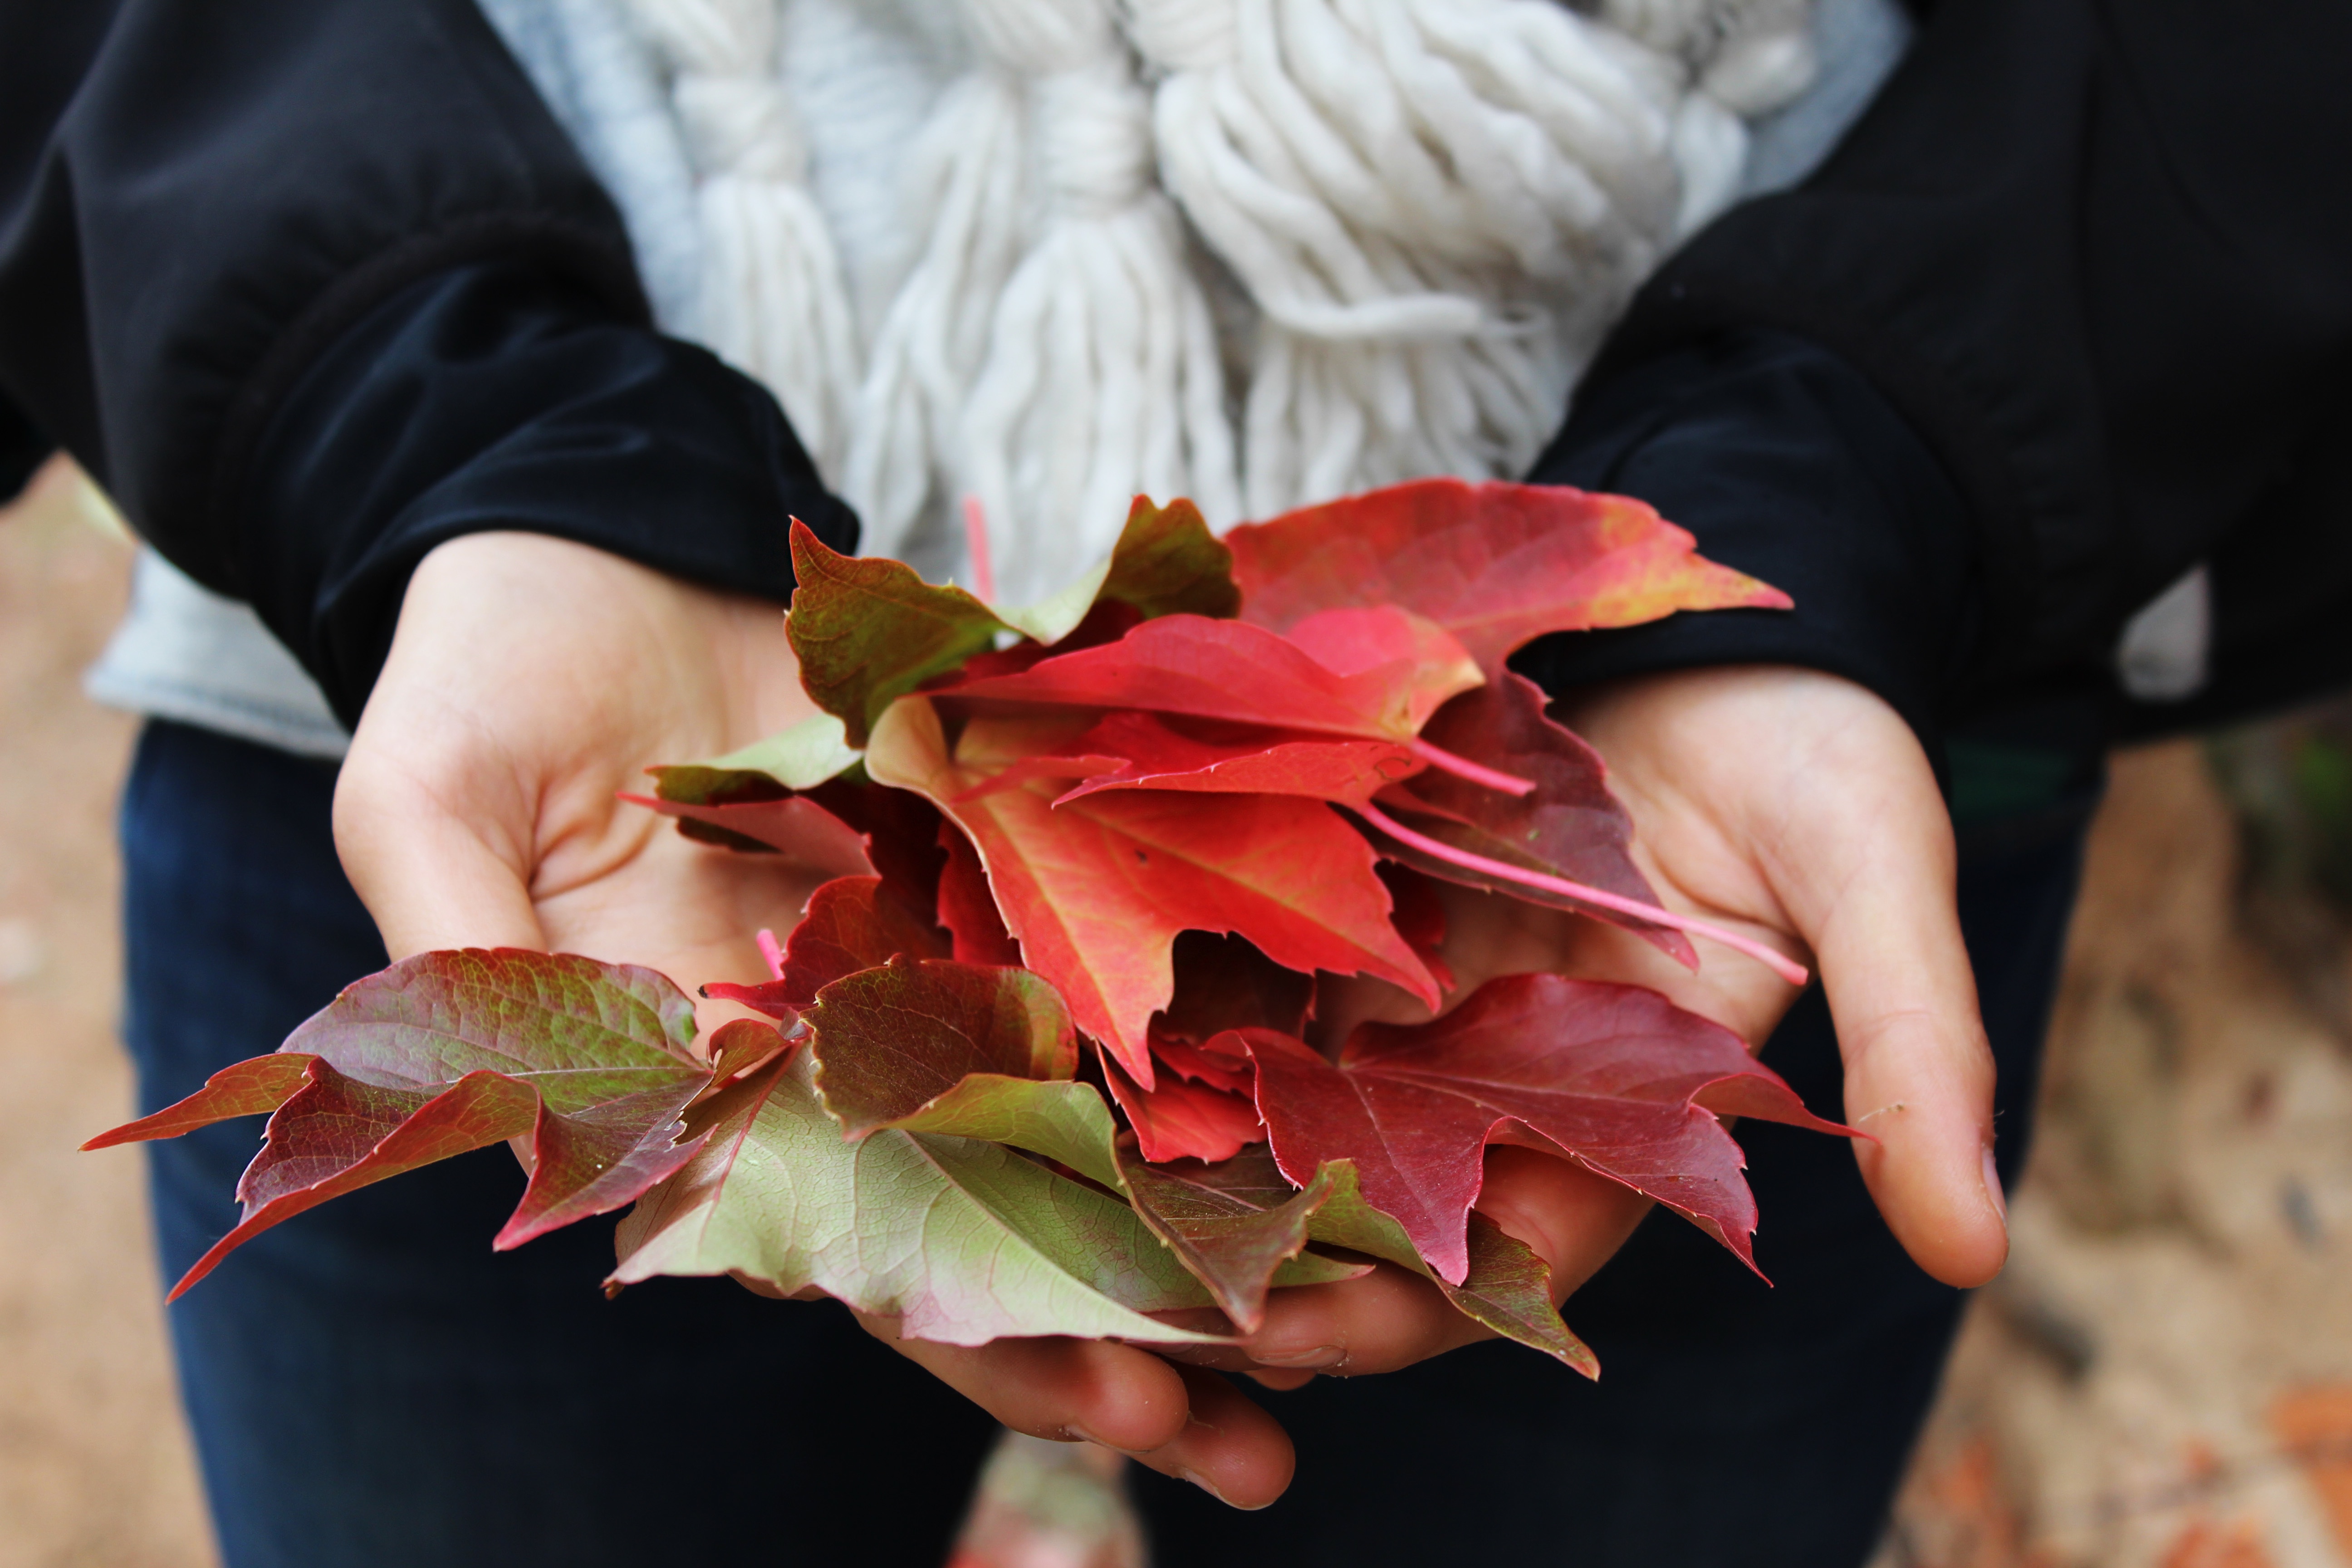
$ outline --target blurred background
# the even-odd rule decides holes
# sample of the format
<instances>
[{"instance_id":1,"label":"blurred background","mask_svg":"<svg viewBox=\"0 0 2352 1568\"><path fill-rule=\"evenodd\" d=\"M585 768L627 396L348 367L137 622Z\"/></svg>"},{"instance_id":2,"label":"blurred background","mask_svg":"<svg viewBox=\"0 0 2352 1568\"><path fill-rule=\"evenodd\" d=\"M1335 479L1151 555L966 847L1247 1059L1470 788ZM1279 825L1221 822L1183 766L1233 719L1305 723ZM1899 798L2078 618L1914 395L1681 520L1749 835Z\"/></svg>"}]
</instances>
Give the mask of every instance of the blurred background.
<instances>
[{"instance_id":1,"label":"blurred background","mask_svg":"<svg viewBox=\"0 0 2352 1568\"><path fill-rule=\"evenodd\" d=\"M2037 1148L2012 1205L2013 1261L1977 1301L1875 1568L2352 1568L2352 706L2120 755L2097 829L2053 1035ZM126 593L131 545L78 474L60 464L0 520L0 1568L203 1568L215 1561L171 1379L135 1153L75 1154L74 1144L130 1113L130 1076L114 1039L117 948L110 816L134 726L82 697L79 676L104 642ZM1090 1451L1019 1439L992 1461L955 1568L1134 1568L1140 1558L1112 1468Z\"/></svg>"}]
</instances>

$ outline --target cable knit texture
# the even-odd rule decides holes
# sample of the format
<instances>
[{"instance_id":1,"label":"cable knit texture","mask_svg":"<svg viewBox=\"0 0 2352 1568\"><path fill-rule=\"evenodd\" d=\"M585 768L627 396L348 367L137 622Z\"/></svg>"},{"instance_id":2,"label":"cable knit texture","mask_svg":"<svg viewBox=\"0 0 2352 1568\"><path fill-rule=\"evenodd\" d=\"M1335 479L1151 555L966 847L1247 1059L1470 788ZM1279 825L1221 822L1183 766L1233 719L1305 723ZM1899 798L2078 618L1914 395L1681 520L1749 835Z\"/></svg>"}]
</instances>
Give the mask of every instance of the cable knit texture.
<instances>
[{"instance_id":1,"label":"cable knit texture","mask_svg":"<svg viewBox=\"0 0 2352 1568\"><path fill-rule=\"evenodd\" d=\"M875 0L956 37L961 58L898 162L903 255L883 289L846 285L779 49L804 0L627 0L662 63L697 182L703 283L691 331L774 389L825 473L864 516L867 549L952 567L955 502L982 503L1001 592L1013 599L1048 593L1110 545L1132 493L1192 496L1218 526L1414 475L1516 476L1557 429L1576 379L1633 291L1674 245L1733 199L1747 155L1745 123L1801 93L1811 76L1808 0L1614 0L1576 10L1550 0Z\"/></svg>"}]
</instances>

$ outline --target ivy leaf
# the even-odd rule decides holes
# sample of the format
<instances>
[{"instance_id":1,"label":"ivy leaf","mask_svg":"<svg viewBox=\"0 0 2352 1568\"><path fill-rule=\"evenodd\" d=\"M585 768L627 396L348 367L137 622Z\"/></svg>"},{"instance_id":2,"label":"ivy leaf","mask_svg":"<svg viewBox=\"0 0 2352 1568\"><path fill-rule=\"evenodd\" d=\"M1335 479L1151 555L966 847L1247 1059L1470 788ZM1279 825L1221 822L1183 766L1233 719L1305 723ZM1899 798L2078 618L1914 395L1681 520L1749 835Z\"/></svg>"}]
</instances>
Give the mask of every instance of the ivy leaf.
<instances>
[{"instance_id":1,"label":"ivy leaf","mask_svg":"<svg viewBox=\"0 0 2352 1568\"><path fill-rule=\"evenodd\" d=\"M927 584L912 568L892 559L845 557L827 547L798 520L793 520L790 541L796 583L786 628L805 690L820 708L842 721L847 745L866 746L872 725L893 700L932 677L952 670L971 656L993 648L996 634L1012 629L982 602L959 587Z\"/></svg>"},{"instance_id":2,"label":"ivy leaf","mask_svg":"<svg viewBox=\"0 0 2352 1568\"><path fill-rule=\"evenodd\" d=\"M941 822L939 839L947 858L940 879L939 921L952 936L953 956L961 962L1004 965L1020 965L1020 950L1004 925L990 890L985 869L969 839L952 823Z\"/></svg>"},{"instance_id":3,"label":"ivy leaf","mask_svg":"<svg viewBox=\"0 0 2352 1568\"><path fill-rule=\"evenodd\" d=\"M1632 819L1606 786L1606 765L1588 743L1547 716L1541 689L1516 673L1506 672L1489 685L1452 700L1432 720L1423 739L1478 764L1531 781L1536 790L1516 797L1435 770L1420 774L1381 799L1391 810L1423 814L1412 826L1430 837L1476 855L1655 905L1658 898L1631 858ZM1563 895L1483 874L1377 833L1383 853L1432 877L1584 914L1633 930L1681 963L1696 967L1696 954L1684 933Z\"/></svg>"},{"instance_id":4,"label":"ivy leaf","mask_svg":"<svg viewBox=\"0 0 2352 1568\"><path fill-rule=\"evenodd\" d=\"M830 983L804 1016L814 1033L817 1088L826 1108L852 1139L907 1117L976 1073L1034 1079L1068 1079L1076 1073L1079 1053L1069 1011L1049 984L1025 970L902 957Z\"/></svg>"},{"instance_id":5,"label":"ivy leaf","mask_svg":"<svg viewBox=\"0 0 2352 1568\"><path fill-rule=\"evenodd\" d=\"M1111 1058L1103 1063L1107 1082L1134 1131L1145 1160L1156 1163L1187 1158L1213 1163L1229 1158L1247 1145L1262 1142L1265 1135L1256 1109L1249 1094L1186 1079L1186 1075L1160 1076L1153 1089L1142 1089Z\"/></svg>"},{"instance_id":6,"label":"ivy leaf","mask_svg":"<svg viewBox=\"0 0 2352 1568\"><path fill-rule=\"evenodd\" d=\"M778 1019L789 1019L814 1003L820 989L838 979L884 964L901 954L918 958L948 957L950 949L939 930L905 905L878 876L844 877L821 885L811 896L803 917L784 940L782 977L760 984L710 984L701 988L705 996L752 1005Z\"/></svg>"},{"instance_id":7,"label":"ivy leaf","mask_svg":"<svg viewBox=\"0 0 2352 1568\"><path fill-rule=\"evenodd\" d=\"M846 1142L809 1082L813 1065L798 1058L763 1069L703 1102L690 1121L702 1146L684 1168L647 1195L621 1225L614 1287L661 1275L737 1275L787 1295L813 1286L863 1312L898 1318L908 1337L970 1346L1002 1337L1059 1334L1167 1343L1218 1342L1142 1316L1143 1312L1208 1304L1212 1299L1120 1199L1054 1173L992 1142L888 1129Z\"/></svg>"},{"instance_id":8,"label":"ivy leaf","mask_svg":"<svg viewBox=\"0 0 2352 1568\"><path fill-rule=\"evenodd\" d=\"M1180 498L1162 509L1139 495L1110 557L1062 592L1024 611L1002 612L1005 620L1042 646L1060 643L1103 602L1125 604L1147 619L1179 613L1229 619L1240 612L1241 595L1232 578L1232 552L1213 537L1195 505Z\"/></svg>"},{"instance_id":9,"label":"ivy leaf","mask_svg":"<svg viewBox=\"0 0 2352 1568\"><path fill-rule=\"evenodd\" d=\"M1849 1130L1811 1115L1778 1075L1752 1059L1733 1032L1677 1008L1651 990L1524 973L1488 982L1449 1014L1420 1026L1366 1024L1351 1034L1335 1066L1299 1042L1257 1030L1242 1037L1258 1066L1258 1100L1275 1156L1294 1182L1337 1158L1356 1163L1367 1203L1397 1221L1440 1279L1460 1284L1469 1266L1464 1222L1483 1181L1483 1147L1498 1134L1522 1136L1671 1206L1702 1226L1751 1267L1756 1207L1741 1173L1745 1159L1716 1113L1748 1115L1842 1134Z\"/></svg>"},{"instance_id":10,"label":"ivy leaf","mask_svg":"<svg viewBox=\"0 0 2352 1568\"><path fill-rule=\"evenodd\" d=\"M1326 611L1283 636L1245 623L1181 615L1143 622L1116 642L1057 655L1022 671L962 681L952 689L952 696L1087 708L1133 708L1323 734L1409 742L1437 706L1486 679L1476 665L1443 628L1399 608Z\"/></svg>"},{"instance_id":11,"label":"ivy leaf","mask_svg":"<svg viewBox=\"0 0 2352 1568\"><path fill-rule=\"evenodd\" d=\"M819 713L751 746L704 763L652 767L646 771L656 779L656 793L663 801L708 805L745 799L780 798L776 792L806 792L856 765L859 754L847 744L844 721L831 713Z\"/></svg>"},{"instance_id":12,"label":"ivy leaf","mask_svg":"<svg viewBox=\"0 0 2352 1568\"><path fill-rule=\"evenodd\" d=\"M175 1137L223 1120L275 1111L310 1081L309 1068L313 1057L281 1052L233 1063L210 1076L200 1090L154 1113L99 1134L79 1146L84 1152L127 1143Z\"/></svg>"},{"instance_id":13,"label":"ivy leaf","mask_svg":"<svg viewBox=\"0 0 2352 1568\"><path fill-rule=\"evenodd\" d=\"M1104 790L1138 789L1294 795L1344 804L1360 804L1418 773L1427 765L1407 746L1392 741L1316 736L1227 722L1167 716L1129 710L1107 714L1058 757L1039 758L1003 777L1018 783L1023 775L1077 777L1080 781L1059 798L1067 801Z\"/></svg>"},{"instance_id":14,"label":"ivy leaf","mask_svg":"<svg viewBox=\"0 0 2352 1568\"><path fill-rule=\"evenodd\" d=\"M1238 931L1277 963L1302 972L1368 973L1436 1002L1429 973L1389 924L1390 896L1378 879L1369 845L1324 804L1280 796L1113 792L1054 807L1051 784L1041 780L989 794L978 791L1004 769L1065 738L1048 723L981 716L968 721L950 757L936 708L919 697L897 703L877 727L866 760L875 780L925 795L963 828L980 855L997 906L1026 963L1062 992L1081 1030L1104 1044L1143 1088L1153 1088L1147 1024L1172 997L1171 942L1181 931Z\"/></svg>"},{"instance_id":15,"label":"ivy leaf","mask_svg":"<svg viewBox=\"0 0 2352 1568\"><path fill-rule=\"evenodd\" d=\"M1566 1325L1549 1295L1549 1267L1532 1250L1484 1215L1471 1210L1465 1228L1466 1273L1460 1282L1449 1281L1425 1263L1401 1226L1363 1199L1354 1162L1336 1159L1318 1168L1316 1181L1328 1184L1328 1195L1309 1218L1310 1239L1397 1263L1432 1280L1455 1308L1504 1337L1542 1351L1591 1378L1600 1375L1597 1357Z\"/></svg>"},{"instance_id":16,"label":"ivy leaf","mask_svg":"<svg viewBox=\"0 0 2352 1568\"><path fill-rule=\"evenodd\" d=\"M771 800L743 800L706 805L624 792L617 798L677 820L685 837L738 852L779 854L790 863L835 877L858 876L874 870L863 837L807 795L792 795Z\"/></svg>"},{"instance_id":17,"label":"ivy leaf","mask_svg":"<svg viewBox=\"0 0 2352 1568\"><path fill-rule=\"evenodd\" d=\"M1119 1174L1143 1220L1213 1293L1219 1307L1246 1333L1263 1324L1266 1293L1286 1264L1297 1262L1329 1279L1357 1278L1365 1270L1306 1254L1309 1218L1330 1196L1330 1177L1321 1173L1303 1190L1294 1189L1262 1149L1215 1163L1188 1160L1173 1164L1148 1163L1134 1146L1118 1147ZM1327 1282L1325 1279L1288 1278L1283 1283Z\"/></svg>"},{"instance_id":18,"label":"ivy leaf","mask_svg":"<svg viewBox=\"0 0 2352 1568\"><path fill-rule=\"evenodd\" d=\"M1153 1048L1160 1052L1171 1040L1200 1046L1230 1030L1259 1027L1296 1036L1302 1033L1313 1008L1314 976L1276 963L1243 937L1190 931L1177 937L1172 952L1176 991L1169 1008L1153 1022ZM1245 1052L1236 1055L1245 1082L1248 1070Z\"/></svg>"},{"instance_id":19,"label":"ivy leaf","mask_svg":"<svg viewBox=\"0 0 2352 1568\"><path fill-rule=\"evenodd\" d=\"M654 971L515 949L421 953L354 984L291 1035L277 1058L238 1064L177 1105L92 1142L104 1143L176 1134L223 1118L274 1109L263 1148L240 1180L241 1222L191 1268L173 1294L184 1292L248 1237L330 1198L396 1173L498 1142L530 1136L530 1184L493 1246L507 1249L559 1226L627 1204L687 1162L694 1148L681 1138L680 1111L712 1081L712 1070L688 1048L695 1029L691 1001Z\"/></svg>"},{"instance_id":20,"label":"ivy leaf","mask_svg":"<svg viewBox=\"0 0 2352 1568\"><path fill-rule=\"evenodd\" d=\"M1243 618L1279 632L1321 611L1371 603L1400 605L1444 626L1491 673L1512 650L1545 633L1634 625L1677 611L1729 607L1790 608L1790 601L1775 588L1696 555L1695 538L1635 499L1556 487L1432 479L1400 484L1234 529L1225 535L1244 597Z\"/></svg>"}]
</instances>

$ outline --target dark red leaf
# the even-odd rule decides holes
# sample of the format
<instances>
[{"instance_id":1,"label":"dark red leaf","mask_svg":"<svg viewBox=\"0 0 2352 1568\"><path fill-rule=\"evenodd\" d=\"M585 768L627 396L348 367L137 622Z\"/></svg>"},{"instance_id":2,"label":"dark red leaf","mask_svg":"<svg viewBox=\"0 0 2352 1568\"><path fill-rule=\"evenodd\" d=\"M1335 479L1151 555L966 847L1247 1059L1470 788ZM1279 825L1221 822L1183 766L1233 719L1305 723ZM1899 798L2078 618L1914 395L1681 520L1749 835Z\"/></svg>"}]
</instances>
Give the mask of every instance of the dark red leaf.
<instances>
[{"instance_id":1,"label":"dark red leaf","mask_svg":"<svg viewBox=\"0 0 2352 1568\"><path fill-rule=\"evenodd\" d=\"M826 985L807 1015L817 1065L816 1084L826 1109L853 1138L909 1116L974 1073L1034 1079L1068 1079L1077 1066L1077 1047L1068 1010L1048 984L1026 971L933 960L898 959Z\"/></svg>"},{"instance_id":2,"label":"dark red leaf","mask_svg":"<svg viewBox=\"0 0 2352 1568\"><path fill-rule=\"evenodd\" d=\"M1228 1030L1258 1027L1293 1035L1301 1034L1311 1013L1315 986L1314 976L1277 964L1243 937L1187 931L1175 940L1172 954L1175 994L1168 1007L1153 1023L1154 1047L1171 1039L1200 1047ZM1245 1052L1234 1057L1247 1073Z\"/></svg>"},{"instance_id":3,"label":"dark red leaf","mask_svg":"<svg viewBox=\"0 0 2352 1568\"><path fill-rule=\"evenodd\" d=\"M1404 607L1446 628L1491 673L1514 648L1544 633L1637 624L1679 610L1741 606L1789 608L1789 598L1768 585L1697 556L1693 537L1637 500L1558 488L1430 478L1302 510L1228 532L1246 621L1284 631L1318 612L1379 603Z\"/></svg>"},{"instance_id":4,"label":"dark red leaf","mask_svg":"<svg viewBox=\"0 0 2352 1568\"><path fill-rule=\"evenodd\" d=\"M1716 1109L1839 1133L1847 1130L1811 1116L1778 1076L1752 1059L1737 1036L1643 989L1526 973L1490 981L1444 1017L1418 1026L1364 1024L1352 1034L1335 1066L1299 1042L1260 1031L1244 1037L1258 1065L1258 1100L1276 1158L1294 1181L1331 1159L1355 1161L1368 1204L1396 1219L1440 1277L1459 1283L1468 1265L1464 1218L1480 1190L1484 1146L1499 1133L1528 1133L1586 1167L1652 1196L1690 1217L1753 1267L1749 1240L1757 1218L1739 1150L1714 1114Z\"/></svg>"},{"instance_id":5,"label":"dark red leaf","mask_svg":"<svg viewBox=\"0 0 2352 1568\"><path fill-rule=\"evenodd\" d=\"M1630 857L1633 821L1607 788L1605 763L1586 742L1548 717L1540 688L1507 671L1496 682L1452 700L1433 719L1423 738L1472 762L1532 781L1538 788L1518 798L1433 769L1382 796L1380 804L1397 813L1413 813L1407 825L1459 850L1654 905L1657 897ZM1430 876L1592 916L1633 930L1685 964L1697 963L1690 940L1680 931L1557 893L1468 869L1373 830L1384 853Z\"/></svg>"},{"instance_id":6,"label":"dark red leaf","mask_svg":"<svg viewBox=\"0 0 2352 1568\"><path fill-rule=\"evenodd\" d=\"M1406 865L1391 864L1381 867L1381 880L1389 889L1395 906L1393 922L1398 931L1427 966L1442 986L1450 992L1456 986L1453 973L1441 955L1448 927L1444 906L1426 879ZM1296 1035L1301 1031L1290 1027L1280 1031Z\"/></svg>"},{"instance_id":7,"label":"dark red leaf","mask_svg":"<svg viewBox=\"0 0 2352 1568\"><path fill-rule=\"evenodd\" d=\"M952 823L941 821L939 838L947 857L940 882L939 920L953 937L952 958L969 963L1018 966L1022 963L1019 945L1006 930L989 889L985 869L968 838Z\"/></svg>"},{"instance_id":8,"label":"dark red leaf","mask_svg":"<svg viewBox=\"0 0 2352 1568\"><path fill-rule=\"evenodd\" d=\"M711 984L703 987L704 995L754 1006L780 1019L788 1019L811 1005L822 988L837 979L883 964L901 954L919 958L950 956L950 945L937 928L902 903L877 876L841 878L820 886L811 897L803 919L790 931L783 947L783 976L760 984Z\"/></svg>"}]
</instances>

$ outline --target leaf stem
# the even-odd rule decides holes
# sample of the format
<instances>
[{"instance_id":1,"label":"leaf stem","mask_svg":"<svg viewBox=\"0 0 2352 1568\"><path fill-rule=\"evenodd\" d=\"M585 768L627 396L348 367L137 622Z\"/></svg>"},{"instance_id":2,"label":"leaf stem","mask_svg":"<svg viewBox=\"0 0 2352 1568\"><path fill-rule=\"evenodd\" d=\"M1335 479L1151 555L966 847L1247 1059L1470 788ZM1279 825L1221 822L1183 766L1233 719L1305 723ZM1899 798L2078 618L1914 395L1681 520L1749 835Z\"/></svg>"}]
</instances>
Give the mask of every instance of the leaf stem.
<instances>
[{"instance_id":1,"label":"leaf stem","mask_svg":"<svg viewBox=\"0 0 2352 1568\"><path fill-rule=\"evenodd\" d=\"M781 981L785 977L785 963L782 946L774 932L769 929L763 928L758 931L755 940L761 956L771 970L772 980Z\"/></svg>"},{"instance_id":2,"label":"leaf stem","mask_svg":"<svg viewBox=\"0 0 2352 1568\"><path fill-rule=\"evenodd\" d=\"M976 597L992 605L995 599L992 558L984 510L978 496L967 494L962 500L961 507L967 549Z\"/></svg>"},{"instance_id":3,"label":"leaf stem","mask_svg":"<svg viewBox=\"0 0 2352 1568\"><path fill-rule=\"evenodd\" d=\"M1416 736L1407 743L1413 754L1433 766L1488 788L1517 797L1522 797L1533 792L1538 786L1533 781L1489 768L1436 746Z\"/></svg>"},{"instance_id":4,"label":"leaf stem","mask_svg":"<svg viewBox=\"0 0 2352 1568\"><path fill-rule=\"evenodd\" d=\"M1497 879L1519 883L1711 940L1759 960L1792 984L1802 986L1811 978L1807 970L1765 944L1707 922L1577 882L1518 868L1450 846L1403 826L1370 803L1351 807L1374 826L1406 845L1455 865Z\"/></svg>"}]
</instances>

